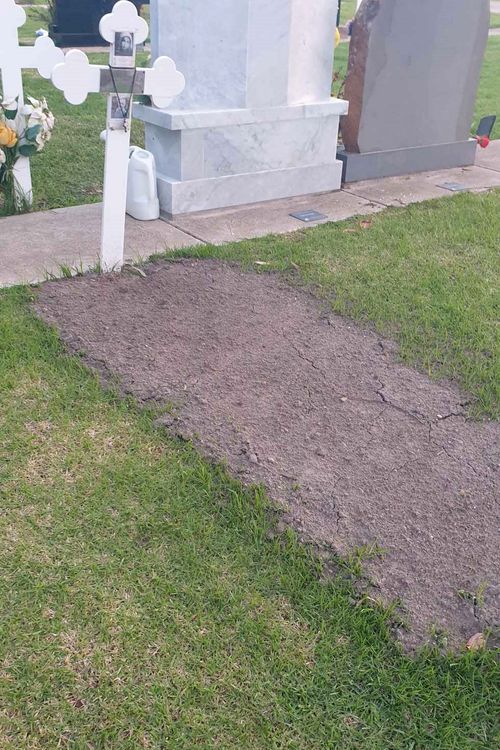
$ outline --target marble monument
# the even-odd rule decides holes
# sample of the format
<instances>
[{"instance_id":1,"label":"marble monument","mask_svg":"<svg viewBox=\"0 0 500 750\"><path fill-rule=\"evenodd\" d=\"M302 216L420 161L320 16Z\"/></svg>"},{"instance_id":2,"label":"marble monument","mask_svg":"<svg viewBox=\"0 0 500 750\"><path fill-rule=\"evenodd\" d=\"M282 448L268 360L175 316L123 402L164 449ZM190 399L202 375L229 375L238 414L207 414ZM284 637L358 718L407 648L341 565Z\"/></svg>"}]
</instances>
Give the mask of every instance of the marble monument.
<instances>
[{"instance_id":1,"label":"marble monument","mask_svg":"<svg viewBox=\"0 0 500 750\"><path fill-rule=\"evenodd\" d=\"M170 215L332 190L340 188L342 164L336 157L339 117L347 112L347 102L331 98L331 91L337 0L212 0L151 0L152 56L172 56L186 79L186 88L173 107L161 110L142 105L135 107L135 116L145 122L146 148L154 154L157 166L160 202L163 215Z\"/></svg>"},{"instance_id":2,"label":"marble monument","mask_svg":"<svg viewBox=\"0 0 500 750\"><path fill-rule=\"evenodd\" d=\"M490 0L363 0L353 23L347 76L344 91L349 103L349 114L341 119L341 131L345 150L338 153L345 163L345 180L350 181L474 164L477 143L470 136L481 69L488 38Z\"/></svg>"}]
</instances>

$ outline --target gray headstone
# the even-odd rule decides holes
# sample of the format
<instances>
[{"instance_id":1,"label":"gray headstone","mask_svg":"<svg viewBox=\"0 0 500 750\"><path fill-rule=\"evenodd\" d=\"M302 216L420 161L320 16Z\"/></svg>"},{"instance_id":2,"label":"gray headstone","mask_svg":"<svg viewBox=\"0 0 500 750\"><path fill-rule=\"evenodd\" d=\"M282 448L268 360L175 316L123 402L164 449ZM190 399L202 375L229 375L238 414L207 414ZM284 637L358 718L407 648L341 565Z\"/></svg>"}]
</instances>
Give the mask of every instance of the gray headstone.
<instances>
[{"instance_id":1,"label":"gray headstone","mask_svg":"<svg viewBox=\"0 0 500 750\"><path fill-rule=\"evenodd\" d=\"M489 0L364 0L354 20L344 97L349 101L349 114L340 121L345 150L349 153L366 153L464 142L469 138L482 63L487 43L490 13Z\"/></svg>"}]
</instances>

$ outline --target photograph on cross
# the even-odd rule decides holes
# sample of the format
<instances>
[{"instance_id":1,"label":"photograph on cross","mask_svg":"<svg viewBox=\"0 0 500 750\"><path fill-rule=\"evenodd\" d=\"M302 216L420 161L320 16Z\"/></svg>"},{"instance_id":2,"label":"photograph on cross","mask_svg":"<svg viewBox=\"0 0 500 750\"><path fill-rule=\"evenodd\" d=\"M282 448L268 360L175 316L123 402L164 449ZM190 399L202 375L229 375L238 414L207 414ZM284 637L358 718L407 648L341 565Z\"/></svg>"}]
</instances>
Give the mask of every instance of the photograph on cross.
<instances>
[{"instance_id":1,"label":"photograph on cross","mask_svg":"<svg viewBox=\"0 0 500 750\"><path fill-rule=\"evenodd\" d=\"M109 97L109 127L114 130L123 128L130 116L131 100L131 95L114 94Z\"/></svg>"},{"instance_id":2,"label":"photograph on cross","mask_svg":"<svg viewBox=\"0 0 500 750\"><path fill-rule=\"evenodd\" d=\"M111 64L117 67L132 67L135 63L135 49L134 34L130 32L120 31L115 32L111 57Z\"/></svg>"}]
</instances>

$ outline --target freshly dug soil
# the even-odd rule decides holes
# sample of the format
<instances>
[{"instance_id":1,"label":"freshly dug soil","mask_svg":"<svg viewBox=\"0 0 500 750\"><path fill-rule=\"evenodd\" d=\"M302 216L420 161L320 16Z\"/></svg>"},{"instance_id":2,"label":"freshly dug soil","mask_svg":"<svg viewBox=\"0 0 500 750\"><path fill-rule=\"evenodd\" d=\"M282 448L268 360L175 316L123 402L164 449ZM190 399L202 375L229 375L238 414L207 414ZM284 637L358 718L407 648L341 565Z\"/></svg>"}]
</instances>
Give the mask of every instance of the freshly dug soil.
<instances>
[{"instance_id":1,"label":"freshly dug soil","mask_svg":"<svg viewBox=\"0 0 500 750\"><path fill-rule=\"evenodd\" d=\"M120 377L124 390L141 399L176 403L176 417L164 421L174 433L193 440L212 459L224 459L232 473L246 483L264 483L272 497L283 507L285 518L305 540L330 545L342 555L364 545L378 545L386 552L364 562L377 593L385 602L400 598L410 627L399 632L408 647L423 643L435 629L447 631L449 645L460 646L475 633L500 623L499 481L500 427L497 423L478 424L465 419L465 400L454 386L430 381L426 376L397 362L395 345L343 318L324 310L316 298L293 288L277 275L251 273L216 261L181 261L147 265L145 278L130 275L92 276L44 284L35 305L40 317L57 327L70 350L84 352L90 365ZM486 592L474 603L472 596L487 584Z\"/></svg>"}]
</instances>

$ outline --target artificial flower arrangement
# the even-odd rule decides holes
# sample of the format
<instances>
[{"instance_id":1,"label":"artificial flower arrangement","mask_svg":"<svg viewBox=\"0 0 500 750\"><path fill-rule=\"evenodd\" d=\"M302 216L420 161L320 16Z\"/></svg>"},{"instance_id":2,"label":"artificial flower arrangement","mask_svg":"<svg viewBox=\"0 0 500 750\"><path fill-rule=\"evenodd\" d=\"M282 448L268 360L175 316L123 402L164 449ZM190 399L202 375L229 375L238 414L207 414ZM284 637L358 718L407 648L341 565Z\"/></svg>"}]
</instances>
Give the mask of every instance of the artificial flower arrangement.
<instances>
[{"instance_id":1,"label":"artificial flower arrangement","mask_svg":"<svg viewBox=\"0 0 500 750\"><path fill-rule=\"evenodd\" d=\"M27 208L31 201L31 196L23 195L22 191L16 180L14 168L17 161L20 157L30 157L42 150L51 137L55 121L54 116L50 111L44 98L38 100L27 96L28 103L18 107L18 99L8 101L0 99L0 194L3 198L3 213L17 213Z\"/></svg>"}]
</instances>

